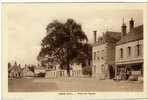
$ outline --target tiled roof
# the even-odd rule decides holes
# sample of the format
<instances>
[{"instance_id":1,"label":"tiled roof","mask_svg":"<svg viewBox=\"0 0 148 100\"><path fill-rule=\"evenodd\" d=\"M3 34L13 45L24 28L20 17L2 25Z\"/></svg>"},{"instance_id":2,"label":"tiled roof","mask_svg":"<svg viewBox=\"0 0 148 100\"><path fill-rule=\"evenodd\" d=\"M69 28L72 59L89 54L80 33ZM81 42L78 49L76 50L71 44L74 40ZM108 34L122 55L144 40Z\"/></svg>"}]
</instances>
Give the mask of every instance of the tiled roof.
<instances>
[{"instance_id":1,"label":"tiled roof","mask_svg":"<svg viewBox=\"0 0 148 100\"><path fill-rule=\"evenodd\" d=\"M21 67L20 67L16 65L12 66L7 70L10 72L14 69L18 71L22 70Z\"/></svg>"},{"instance_id":2,"label":"tiled roof","mask_svg":"<svg viewBox=\"0 0 148 100\"><path fill-rule=\"evenodd\" d=\"M10 71L15 67L13 66L12 66L8 68L8 71Z\"/></svg>"},{"instance_id":3,"label":"tiled roof","mask_svg":"<svg viewBox=\"0 0 148 100\"><path fill-rule=\"evenodd\" d=\"M107 31L105 34L105 41L108 42L116 42L120 40L121 36L121 32L117 32Z\"/></svg>"},{"instance_id":4,"label":"tiled roof","mask_svg":"<svg viewBox=\"0 0 148 100\"><path fill-rule=\"evenodd\" d=\"M143 25L142 25L135 27L132 33L128 32L130 33L126 33L128 34L122 37L121 38L121 39L118 43L117 41L117 45L123 44L129 42L143 39Z\"/></svg>"}]
</instances>

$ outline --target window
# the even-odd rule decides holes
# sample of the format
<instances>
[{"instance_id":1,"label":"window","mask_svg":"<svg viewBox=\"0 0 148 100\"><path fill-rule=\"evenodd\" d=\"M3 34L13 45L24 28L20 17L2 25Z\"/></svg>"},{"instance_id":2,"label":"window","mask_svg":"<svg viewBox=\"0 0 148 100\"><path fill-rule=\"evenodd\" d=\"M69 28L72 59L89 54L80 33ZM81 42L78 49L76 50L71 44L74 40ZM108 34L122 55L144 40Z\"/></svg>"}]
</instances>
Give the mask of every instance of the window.
<instances>
[{"instance_id":1,"label":"window","mask_svg":"<svg viewBox=\"0 0 148 100\"><path fill-rule=\"evenodd\" d=\"M138 43L137 48L137 56L141 55L140 54L140 45Z\"/></svg>"},{"instance_id":2,"label":"window","mask_svg":"<svg viewBox=\"0 0 148 100\"><path fill-rule=\"evenodd\" d=\"M138 44L137 46L136 44L136 56L142 56L143 54L143 48L142 44Z\"/></svg>"},{"instance_id":3,"label":"window","mask_svg":"<svg viewBox=\"0 0 148 100\"><path fill-rule=\"evenodd\" d=\"M123 48L121 48L120 51L120 58L123 58Z\"/></svg>"},{"instance_id":4,"label":"window","mask_svg":"<svg viewBox=\"0 0 148 100\"><path fill-rule=\"evenodd\" d=\"M103 60L105 55L104 50L100 51L102 52L102 56L101 59Z\"/></svg>"},{"instance_id":5,"label":"window","mask_svg":"<svg viewBox=\"0 0 148 100\"><path fill-rule=\"evenodd\" d=\"M140 48L140 56L144 55L143 54L143 45L141 43Z\"/></svg>"},{"instance_id":6,"label":"window","mask_svg":"<svg viewBox=\"0 0 148 100\"><path fill-rule=\"evenodd\" d=\"M131 47L128 47L128 56L131 56Z\"/></svg>"},{"instance_id":7,"label":"window","mask_svg":"<svg viewBox=\"0 0 148 100\"><path fill-rule=\"evenodd\" d=\"M97 60L101 59L99 57L99 51L97 51Z\"/></svg>"},{"instance_id":8,"label":"window","mask_svg":"<svg viewBox=\"0 0 148 100\"><path fill-rule=\"evenodd\" d=\"M97 51L97 59L100 60L99 55L99 51Z\"/></svg>"},{"instance_id":9,"label":"window","mask_svg":"<svg viewBox=\"0 0 148 100\"><path fill-rule=\"evenodd\" d=\"M105 58L101 57L102 60Z\"/></svg>"}]
</instances>

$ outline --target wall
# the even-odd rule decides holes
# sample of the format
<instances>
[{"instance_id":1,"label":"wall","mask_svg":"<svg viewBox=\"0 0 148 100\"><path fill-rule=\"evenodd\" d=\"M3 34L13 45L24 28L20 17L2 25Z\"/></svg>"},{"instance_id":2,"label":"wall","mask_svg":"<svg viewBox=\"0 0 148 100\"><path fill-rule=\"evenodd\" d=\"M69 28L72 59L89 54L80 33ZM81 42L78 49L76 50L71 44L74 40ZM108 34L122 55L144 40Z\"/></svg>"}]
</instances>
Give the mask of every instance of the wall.
<instances>
[{"instance_id":1,"label":"wall","mask_svg":"<svg viewBox=\"0 0 148 100\"><path fill-rule=\"evenodd\" d=\"M92 51L93 55L92 58L93 56L92 60L93 65L92 70L94 78L95 77L101 77L104 72L104 71L102 73L103 68L100 67L103 65L104 65L104 67L105 67L106 59L106 46L108 45L104 44L102 44L100 45L94 46ZM95 56L94 52L95 54L96 52L96 57L93 57ZM104 70L106 69L104 68Z\"/></svg>"},{"instance_id":2,"label":"wall","mask_svg":"<svg viewBox=\"0 0 148 100\"><path fill-rule=\"evenodd\" d=\"M115 43L108 43L106 49L107 47L107 57L106 58L107 64L115 64Z\"/></svg>"},{"instance_id":3,"label":"wall","mask_svg":"<svg viewBox=\"0 0 148 100\"><path fill-rule=\"evenodd\" d=\"M48 78L62 77L66 77L67 75L67 71L65 70L53 70L51 71L47 70L46 73L45 77Z\"/></svg>"},{"instance_id":4,"label":"wall","mask_svg":"<svg viewBox=\"0 0 148 100\"><path fill-rule=\"evenodd\" d=\"M117 45L116 48L116 60L115 58L116 64L123 64L134 63L138 62L136 63L141 62L143 62L143 44L143 40L138 40L140 41L136 41L125 43L126 44ZM142 46L142 48L140 50L141 53L138 57L136 53L137 53L136 45L139 44ZM128 56L128 49L126 48L131 47L131 54L132 55ZM120 57L120 53L121 55L120 50L122 47L123 49L123 58Z\"/></svg>"}]
</instances>

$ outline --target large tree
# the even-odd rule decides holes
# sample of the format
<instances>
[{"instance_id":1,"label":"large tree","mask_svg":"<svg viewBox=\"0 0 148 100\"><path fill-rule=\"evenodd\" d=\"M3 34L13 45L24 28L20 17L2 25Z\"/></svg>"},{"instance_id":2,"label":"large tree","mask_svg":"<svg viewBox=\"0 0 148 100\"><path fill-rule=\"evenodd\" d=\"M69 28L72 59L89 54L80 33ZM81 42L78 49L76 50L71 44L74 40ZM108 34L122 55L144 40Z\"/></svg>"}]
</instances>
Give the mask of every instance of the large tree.
<instances>
[{"instance_id":1,"label":"large tree","mask_svg":"<svg viewBox=\"0 0 148 100\"><path fill-rule=\"evenodd\" d=\"M57 21L57 20L52 22L47 25L46 32L46 36L42 39L41 44L41 49L38 56L38 60L45 64L46 63L55 63L55 62L61 65L61 66L66 65L67 73L70 77L70 64L77 63L83 63L86 59L90 58L87 56L90 56L86 50L87 50L90 45L86 42L88 41L87 37L82 29L81 25L77 23L72 19L66 19L68 20L64 23Z\"/></svg>"}]
</instances>

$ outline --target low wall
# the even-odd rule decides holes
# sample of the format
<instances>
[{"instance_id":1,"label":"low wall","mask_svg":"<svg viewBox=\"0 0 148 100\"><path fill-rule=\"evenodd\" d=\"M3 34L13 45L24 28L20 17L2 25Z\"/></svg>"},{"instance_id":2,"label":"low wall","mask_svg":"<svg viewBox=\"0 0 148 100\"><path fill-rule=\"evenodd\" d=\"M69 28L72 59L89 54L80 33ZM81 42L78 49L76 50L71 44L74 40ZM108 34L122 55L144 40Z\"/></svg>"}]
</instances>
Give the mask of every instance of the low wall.
<instances>
[{"instance_id":1,"label":"low wall","mask_svg":"<svg viewBox=\"0 0 148 100\"><path fill-rule=\"evenodd\" d=\"M58 70L54 70L52 71L46 71L46 74L45 77L48 78L52 77L50 78L55 77L67 77L68 75L67 76L67 71L66 70L62 70L56 71ZM70 70L70 76L73 77L77 77L82 76L82 70Z\"/></svg>"}]
</instances>

